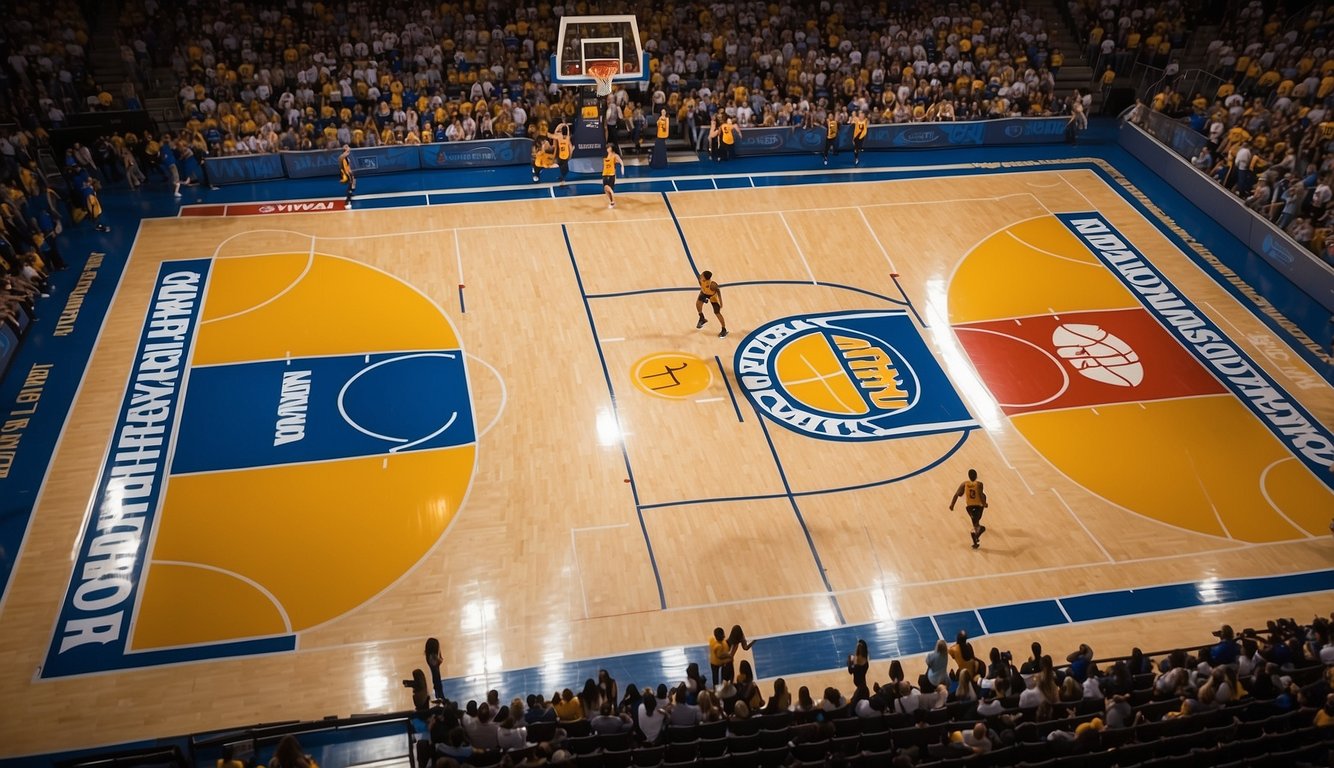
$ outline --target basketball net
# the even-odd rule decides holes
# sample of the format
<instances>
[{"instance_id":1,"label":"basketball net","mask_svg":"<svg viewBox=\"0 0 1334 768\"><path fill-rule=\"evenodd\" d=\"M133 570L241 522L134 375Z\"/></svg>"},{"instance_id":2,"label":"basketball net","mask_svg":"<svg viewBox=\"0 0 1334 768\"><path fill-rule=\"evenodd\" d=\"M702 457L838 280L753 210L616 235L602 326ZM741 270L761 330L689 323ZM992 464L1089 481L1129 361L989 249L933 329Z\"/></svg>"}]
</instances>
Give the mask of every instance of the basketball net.
<instances>
[{"instance_id":1,"label":"basketball net","mask_svg":"<svg viewBox=\"0 0 1334 768\"><path fill-rule=\"evenodd\" d=\"M620 70L620 62L615 60L595 60L587 62L585 72L596 81L596 94L600 97L609 95L612 91L612 79Z\"/></svg>"}]
</instances>

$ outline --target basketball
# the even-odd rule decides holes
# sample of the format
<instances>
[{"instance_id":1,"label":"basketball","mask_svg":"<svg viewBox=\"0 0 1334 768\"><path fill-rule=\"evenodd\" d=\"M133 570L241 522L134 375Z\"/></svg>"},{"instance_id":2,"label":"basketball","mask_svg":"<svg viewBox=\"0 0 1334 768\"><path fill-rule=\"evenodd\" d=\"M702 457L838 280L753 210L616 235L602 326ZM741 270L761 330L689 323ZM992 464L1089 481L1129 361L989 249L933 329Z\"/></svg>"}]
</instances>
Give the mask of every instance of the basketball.
<instances>
[{"instance_id":1,"label":"basketball","mask_svg":"<svg viewBox=\"0 0 1334 768\"><path fill-rule=\"evenodd\" d=\"M1114 386L1135 387L1143 381L1143 367L1136 352L1121 339L1096 325L1071 323L1061 325L1053 331L1052 342L1059 356L1067 361L1082 375L1090 379Z\"/></svg>"}]
</instances>

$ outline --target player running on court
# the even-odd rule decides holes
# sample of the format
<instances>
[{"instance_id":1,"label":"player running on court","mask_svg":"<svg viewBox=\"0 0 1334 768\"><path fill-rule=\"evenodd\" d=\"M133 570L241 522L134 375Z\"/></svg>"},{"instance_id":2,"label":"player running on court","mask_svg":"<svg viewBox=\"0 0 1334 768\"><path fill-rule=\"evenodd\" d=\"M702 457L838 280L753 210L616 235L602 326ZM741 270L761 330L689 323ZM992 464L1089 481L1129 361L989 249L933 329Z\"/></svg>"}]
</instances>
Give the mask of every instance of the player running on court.
<instances>
[{"instance_id":1,"label":"player running on court","mask_svg":"<svg viewBox=\"0 0 1334 768\"><path fill-rule=\"evenodd\" d=\"M968 469L968 479L960 484L951 501L949 508L953 510L958 499L963 496L965 503L965 508L972 522L973 528L970 534L973 542L972 548L977 549L980 545L980 537L986 530L985 526L980 525L983 512L987 505L987 500L982 481L977 480L977 473L975 469Z\"/></svg>"},{"instance_id":2,"label":"player running on court","mask_svg":"<svg viewBox=\"0 0 1334 768\"><path fill-rule=\"evenodd\" d=\"M725 338L728 334L725 320L722 313L721 289L717 282L712 281L712 271L703 271L698 277L700 288L700 292L697 298L696 307L698 318L697 329L701 328L708 322L703 313L703 306L706 301L711 305L713 313L722 326L718 338Z\"/></svg>"},{"instance_id":3,"label":"player running on court","mask_svg":"<svg viewBox=\"0 0 1334 768\"><path fill-rule=\"evenodd\" d=\"M602 180L605 193L609 201L609 209L615 207L614 192L616 181L616 165L620 165L624 171L624 163L621 157L617 152L614 144L608 143L606 147L606 153L603 159Z\"/></svg>"},{"instance_id":4,"label":"player running on court","mask_svg":"<svg viewBox=\"0 0 1334 768\"><path fill-rule=\"evenodd\" d=\"M851 118L854 156L854 166L859 165L861 156L868 131L868 119L865 113L858 110L854 110Z\"/></svg>"}]
</instances>

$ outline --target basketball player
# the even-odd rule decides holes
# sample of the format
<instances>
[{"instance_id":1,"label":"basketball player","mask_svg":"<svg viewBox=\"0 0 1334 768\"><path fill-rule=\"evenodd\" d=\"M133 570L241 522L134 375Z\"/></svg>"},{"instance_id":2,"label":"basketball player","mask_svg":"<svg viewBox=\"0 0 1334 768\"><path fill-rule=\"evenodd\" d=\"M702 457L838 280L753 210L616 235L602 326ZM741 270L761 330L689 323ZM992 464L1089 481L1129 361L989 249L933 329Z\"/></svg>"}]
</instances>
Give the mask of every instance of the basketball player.
<instances>
[{"instance_id":1,"label":"basketball player","mask_svg":"<svg viewBox=\"0 0 1334 768\"><path fill-rule=\"evenodd\" d=\"M609 201L609 209L615 208L614 191L616 180L616 165L620 165L624 171L624 163L621 157L617 152L614 144L608 143L606 147L606 153L603 159L602 179L604 191Z\"/></svg>"},{"instance_id":2,"label":"basketball player","mask_svg":"<svg viewBox=\"0 0 1334 768\"><path fill-rule=\"evenodd\" d=\"M968 480L961 483L951 501L949 508L953 510L958 499L963 496L965 503L965 508L972 522L973 528L971 534L973 550L980 547L980 537L986 530L985 526L979 525L984 510L987 506L987 501L984 489L983 482L977 480L977 473L975 469L968 469Z\"/></svg>"},{"instance_id":3,"label":"basketball player","mask_svg":"<svg viewBox=\"0 0 1334 768\"><path fill-rule=\"evenodd\" d=\"M742 132L735 122L735 118L729 115L720 127L721 153L721 160L726 161L733 159L736 141Z\"/></svg>"},{"instance_id":4,"label":"basketball player","mask_svg":"<svg viewBox=\"0 0 1334 768\"><path fill-rule=\"evenodd\" d=\"M555 150L550 140L546 139L540 139L533 144L531 173L533 182L536 183L540 181L540 175L542 170L556 165L555 156Z\"/></svg>"},{"instance_id":5,"label":"basketball player","mask_svg":"<svg viewBox=\"0 0 1334 768\"><path fill-rule=\"evenodd\" d=\"M722 313L721 289L717 282L712 281L712 271L703 271L698 277L700 288L700 292L697 298L696 307L698 316L697 329L701 328L708 322L702 311L705 301L711 305L713 313L720 323L721 327L719 338L724 338L729 334Z\"/></svg>"},{"instance_id":6,"label":"basketball player","mask_svg":"<svg viewBox=\"0 0 1334 768\"><path fill-rule=\"evenodd\" d=\"M340 182L346 186L345 207L351 208L352 197L355 190L356 184L355 176L350 161L350 146L344 143L339 159L339 168Z\"/></svg>"},{"instance_id":7,"label":"basketball player","mask_svg":"<svg viewBox=\"0 0 1334 768\"><path fill-rule=\"evenodd\" d=\"M564 185L568 174L569 162L572 152L572 143L570 137L570 127L568 123L563 122L557 126L553 132L548 134L548 138L554 143L556 163L560 170L560 184Z\"/></svg>"},{"instance_id":8,"label":"basketball player","mask_svg":"<svg viewBox=\"0 0 1334 768\"><path fill-rule=\"evenodd\" d=\"M868 120L865 114L859 110L854 110L852 116L851 121L853 132L854 166L859 165L860 158L868 131Z\"/></svg>"},{"instance_id":9,"label":"basketball player","mask_svg":"<svg viewBox=\"0 0 1334 768\"><path fill-rule=\"evenodd\" d=\"M830 155L832 150L836 155L836 150L835 145L837 140L839 127L838 123L837 110L831 105L826 122L826 137L823 150L823 159L824 165L828 165Z\"/></svg>"}]
</instances>

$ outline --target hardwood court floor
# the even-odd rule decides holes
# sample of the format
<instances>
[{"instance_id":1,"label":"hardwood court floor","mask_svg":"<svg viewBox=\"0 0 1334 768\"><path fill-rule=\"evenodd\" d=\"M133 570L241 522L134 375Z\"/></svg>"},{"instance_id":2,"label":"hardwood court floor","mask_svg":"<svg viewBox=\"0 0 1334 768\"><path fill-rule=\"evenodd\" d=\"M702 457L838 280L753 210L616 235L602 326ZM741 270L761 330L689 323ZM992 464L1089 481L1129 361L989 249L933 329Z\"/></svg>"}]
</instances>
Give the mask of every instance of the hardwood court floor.
<instances>
[{"instance_id":1,"label":"hardwood court floor","mask_svg":"<svg viewBox=\"0 0 1334 768\"><path fill-rule=\"evenodd\" d=\"M703 642L714 626L741 623L754 638L1117 588L1328 569L1330 490L1290 456L1260 461L1191 409L1198 402L1234 402L1232 393L1191 393L1146 404L1133 398L1036 415L1007 412L988 387L1029 380L1005 368L1009 346L979 363L955 326L1036 315L1080 315L1117 306L1115 279L1052 216L1096 211L1323 425L1334 423L1334 392L1294 355L1279 365L1270 356L1280 341L1099 176L1086 169L682 193L620 194L614 211L599 197L241 218L145 220L42 497L0 623L0 699L24 714L0 722L5 754L27 754L265 721L405 708L410 702L398 682L420 664L423 637L443 639L446 676L461 676ZM470 486L439 546L368 600L298 633L297 651L51 678L40 676L162 262L318 254L375 268L417 289L450 318L466 357L477 452ZM913 370L922 398L952 384L973 423L884 440L832 442L782 426L744 399L735 354L748 335L781 319L856 314L896 314L931 352ZM1083 639L1107 653L1196 641L1223 620L1243 625L1281 612L1302 619L1329 609L1327 593L1048 629L1052 653ZM355 545L323 551L302 534L325 525L317 510L292 508L282 524L243 537L235 556L355 574L399 555ZM363 304L354 289L306 335L335 341L361 327L401 333L396 305ZM669 352L708 368L689 396L668 400L641 386L647 359ZM967 468L977 468L991 497L982 549L970 550L965 515L946 506ZM1156 455L1181 442L1165 477L1124 474L1123 487L1156 490L1123 503L1090 489L1121 467L1151 473L1135 454ZM694 265L722 283L730 337L719 340L715 321L696 331ZM782 386L838 401L856 382L809 362L808 380L780 372ZM228 605L212 603L190 616L194 622L241 622ZM1012 311L1025 285L1038 285L1026 302L1058 302L1034 312ZM835 670L799 681L838 685L847 679ZM1048 353L1066 382L1083 380Z\"/></svg>"}]
</instances>

